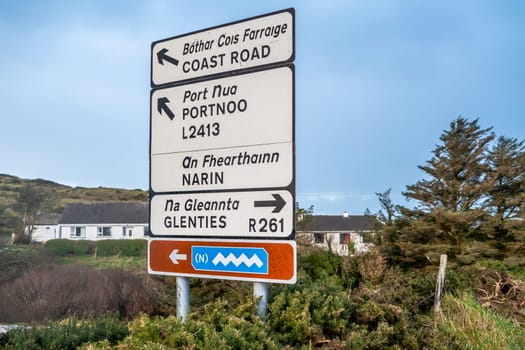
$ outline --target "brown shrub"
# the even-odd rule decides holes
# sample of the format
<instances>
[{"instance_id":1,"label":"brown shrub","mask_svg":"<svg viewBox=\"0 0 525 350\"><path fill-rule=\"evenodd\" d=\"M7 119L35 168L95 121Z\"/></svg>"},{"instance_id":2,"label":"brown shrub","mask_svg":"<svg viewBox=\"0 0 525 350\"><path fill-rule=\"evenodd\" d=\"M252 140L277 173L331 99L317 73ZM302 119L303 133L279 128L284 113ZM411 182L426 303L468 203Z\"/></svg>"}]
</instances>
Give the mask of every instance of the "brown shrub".
<instances>
[{"instance_id":1,"label":"brown shrub","mask_svg":"<svg viewBox=\"0 0 525 350\"><path fill-rule=\"evenodd\" d=\"M477 298L483 307L495 309L510 318L524 326L525 326L525 282L514 278L505 272L501 272L483 268L479 269L479 277L476 289Z\"/></svg>"},{"instance_id":2,"label":"brown shrub","mask_svg":"<svg viewBox=\"0 0 525 350\"><path fill-rule=\"evenodd\" d=\"M67 317L88 318L109 314L118 313L121 318L132 319L140 313L154 313L157 308L157 297L152 281L121 269L113 269L97 270L90 267L78 265L53 265L48 268L29 271L17 279L0 287L0 322L37 322L47 320L59 320Z\"/></svg>"},{"instance_id":3,"label":"brown shrub","mask_svg":"<svg viewBox=\"0 0 525 350\"><path fill-rule=\"evenodd\" d=\"M358 269L364 281L369 281L372 285L376 285L382 282L383 276L385 275L387 268L386 260L383 256L378 249L374 249L359 257Z\"/></svg>"}]
</instances>

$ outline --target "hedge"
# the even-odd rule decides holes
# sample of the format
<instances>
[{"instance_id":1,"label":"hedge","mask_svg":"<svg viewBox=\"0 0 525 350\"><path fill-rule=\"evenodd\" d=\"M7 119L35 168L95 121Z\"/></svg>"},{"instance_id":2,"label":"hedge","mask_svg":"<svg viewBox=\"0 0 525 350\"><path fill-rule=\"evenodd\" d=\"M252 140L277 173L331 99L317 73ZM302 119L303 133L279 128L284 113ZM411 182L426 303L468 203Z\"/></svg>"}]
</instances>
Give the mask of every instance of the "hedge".
<instances>
[{"instance_id":1,"label":"hedge","mask_svg":"<svg viewBox=\"0 0 525 350\"><path fill-rule=\"evenodd\" d=\"M53 240L50 240L45 243L45 248L52 251L59 256L78 255L92 255L96 253L99 256L123 256L136 257L145 256L147 247L147 240L140 239L132 240L104 240L96 241L80 240L57 239Z\"/></svg>"}]
</instances>

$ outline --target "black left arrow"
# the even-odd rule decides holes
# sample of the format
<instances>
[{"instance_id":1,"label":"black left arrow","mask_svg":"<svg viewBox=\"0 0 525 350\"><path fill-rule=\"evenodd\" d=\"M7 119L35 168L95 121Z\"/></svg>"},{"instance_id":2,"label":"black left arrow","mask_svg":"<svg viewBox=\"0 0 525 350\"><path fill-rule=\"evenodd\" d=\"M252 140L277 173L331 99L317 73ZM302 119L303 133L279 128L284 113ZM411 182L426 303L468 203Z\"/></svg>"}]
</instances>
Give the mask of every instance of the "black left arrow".
<instances>
[{"instance_id":1,"label":"black left arrow","mask_svg":"<svg viewBox=\"0 0 525 350\"><path fill-rule=\"evenodd\" d=\"M282 197L278 194L272 194L274 200L262 201L254 201L254 207L274 207L272 213L279 213L286 204L286 203Z\"/></svg>"},{"instance_id":2,"label":"black left arrow","mask_svg":"<svg viewBox=\"0 0 525 350\"><path fill-rule=\"evenodd\" d=\"M168 49L165 48L157 52L157 56L159 64L164 65L164 61L166 61L173 64L177 66L179 63L180 62L176 59L172 57L167 55Z\"/></svg>"},{"instance_id":3,"label":"black left arrow","mask_svg":"<svg viewBox=\"0 0 525 350\"><path fill-rule=\"evenodd\" d=\"M175 116L167 104L168 103L170 102L168 98L166 97L162 97L157 99L157 111L161 114L162 114L162 110L170 119L171 120L173 120Z\"/></svg>"}]
</instances>

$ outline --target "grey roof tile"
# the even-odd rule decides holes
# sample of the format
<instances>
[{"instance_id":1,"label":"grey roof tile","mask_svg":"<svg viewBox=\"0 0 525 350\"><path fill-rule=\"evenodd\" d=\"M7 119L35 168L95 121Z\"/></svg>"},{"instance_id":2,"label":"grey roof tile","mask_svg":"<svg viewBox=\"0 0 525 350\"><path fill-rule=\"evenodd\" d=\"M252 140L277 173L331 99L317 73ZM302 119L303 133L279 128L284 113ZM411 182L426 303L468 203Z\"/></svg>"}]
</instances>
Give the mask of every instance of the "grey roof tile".
<instances>
[{"instance_id":1,"label":"grey roof tile","mask_svg":"<svg viewBox=\"0 0 525 350\"><path fill-rule=\"evenodd\" d=\"M362 215L350 215L346 216L338 215L311 215L304 219L305 221L303 232L334 232L357 231L373 230L376 223L375 217Z\"/></svg>"},{"instance_id":2,"label":"grey roof tile","mask_svg":"<svg viewBox=\"0 0 525 350\"><path fill-rule=\"evenodd\" d=\"M119 203L72 203L67 205L58 224L148 224L149 220L148 203L140 202L121 202Z\"/></svg>"}]
</instances>

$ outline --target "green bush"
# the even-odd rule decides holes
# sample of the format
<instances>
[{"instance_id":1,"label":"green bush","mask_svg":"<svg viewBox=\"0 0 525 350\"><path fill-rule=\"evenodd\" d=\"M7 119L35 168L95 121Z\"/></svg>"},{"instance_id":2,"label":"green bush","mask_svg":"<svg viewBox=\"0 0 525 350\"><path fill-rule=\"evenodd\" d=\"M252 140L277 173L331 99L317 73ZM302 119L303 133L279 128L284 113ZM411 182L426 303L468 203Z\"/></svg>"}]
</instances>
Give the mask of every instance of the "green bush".
<instances>
[{"instance_id":1,"label":"green bush","mask_svg":"<svg viewBox=\"0 0 525 350\"><path fill-rule=\"evenodd\" d=\"M46 241L44 247L49 250L53 252L58 256L64 256L71 255L75 254L75 247L76 241L65 239L53 239L55 240L50 240Z\"/></svg>"},{"instance_id":2,"label":"green bush","mask_svg":"<svg viewBox=\"0 0 525 350\"><path fill-rule=\"evenodd\" d=\"M134 240L104 240L96 241L96 246L97 256L105 257L110 256L117 256L140 257L146 255L147 244L147 240L141 239L136 239Z\"/></svg>"},{"instance_id":3,"label":"green bush","mask_svg":"<svg viewBox=\"0 0 525 350\"><path fill-rule=\"evenodd\" d=\"M77 241L74 241L73 250L73 254L78 256L85 255L89 255L93 253L94 251L95 243L91 241L85 240L81 240Z\"/></svg>"},{"instance_id":4,"label":"green bush","mask_svg":"<svg viewBox=\"0 0 525 350\"><path fill-rule=\"evenodd\" d=\"M50 240L45 243L44 247L49 250L53 252L58 256L64 257L62 256L74 255L79 256L92 254L94 252L95 242L86 240L80 240L58 239L53 239L55 240Z\"/></svg>"},{"instance_id":5,"label":"green bush","mask_svg":"<svg viewBox=\"0 0 525 350\"><path fill-rule=\"evenodd\" d=\"M332 276L340 276L342 269L342 258L339 256L331 252L322 252L318 253L311 253L303 256L299 256L299 266L305 271L308 276L314 280L318 279L327 275Z\"/></svg>"},{"instance_id":6,"label":"green bush","mask_svg":"<svg viewBox=\"0 0 525 350\"><path fill-rule=\"evenodd\" d=\"M42 349L50 350L75 349L84 343L105 340L110 344L115 344L126 337L129 333L126 324L120 321L115 317L108 317L99 319L92 321L79 321L75 319L69 319L60 323L52 323L42 326L25 328L12 330L0 335L0 346L4 349L27 349L31 350Z\"/></svg>"},{"instance_id":7,"label":"green bush","mask_svg":"<svg viewBox=\"0 0 525 350\"><path fill-rule=\"evenodd\" d=\"M325 337L329 338L340 337L348 330L349 323L354 317L355 305L348 297L346 292L335 277L329 277L325 275L324 278L315 281L305 280L293 287L284 290L277 295L269 307L269 314L268 323L277 338L282 344L291 345L306 345L317 339Z\"/></svg>"},{"instance_id":8,"label":"green bush","mask_svg":"<svg viewBox=\"0 0 525 350\"><path fill-rule=\"evenodd\" d=\"M119 348L134 349L207 349L211 350L226 349L281 349L272 337L263 321L255 316L255 308L253 304L245 304L229 312L224 311L229 308L225 300L219 299L212 303L207 305L203 314L190 314L185 324L179 319L172 316L162 318L142 316L129 324L130 334L123 342L119 344Z\"/></svg>"},{"instance_id":9,"label":"green bush","mask_svg":"<svg viewBox=\"0 0 525 350\"><path fill-rule=\"evenodd\" d=\"M147 240L140 239L132 240L104 240L96 241L80 240L57 239L53 240L50 240L45 243L45 248L53 252L59 256L78 255L76 256L91 255L96 252L97 256L105 257L112 256L117 256L140 257L145 256L147 247Z\"/></svg>"}]
</instances>

